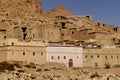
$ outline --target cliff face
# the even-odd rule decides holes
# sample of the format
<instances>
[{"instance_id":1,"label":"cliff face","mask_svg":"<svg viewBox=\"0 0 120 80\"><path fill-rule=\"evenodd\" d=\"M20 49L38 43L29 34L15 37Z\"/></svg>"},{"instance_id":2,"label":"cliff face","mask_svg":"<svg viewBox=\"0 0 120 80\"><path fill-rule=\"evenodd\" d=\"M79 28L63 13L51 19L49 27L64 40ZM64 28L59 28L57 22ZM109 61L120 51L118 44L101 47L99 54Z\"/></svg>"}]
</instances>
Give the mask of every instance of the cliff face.
<instances>
[{"instance_id":1,"label":"cliff face","mask_svg":"<svg viewBox=\"0 0 120 80\"><path fill-rule=\"evenodd\" d=\"M19 6L26 8L29 6L32 6L33 8L33 6L37 8L40 7L40 0L0 0L0 8L4 8L15 7L16 8L17 7L21 7Z\"/></svg>"},{"instance_id":2,"label":"cliff face","mask_svg":"<svg viewBox=\"0 0 120 80\"><path fill-rule=\"evenodd\" d=\"M1 12L0 16L4 17L5 18L13 18L20 17L20 18L25 16L26 13L34 13L32 14L36 13L40 13L42 10L41 9L40 0L0 0L0 14Z\"/></svg>"}]
</instances>

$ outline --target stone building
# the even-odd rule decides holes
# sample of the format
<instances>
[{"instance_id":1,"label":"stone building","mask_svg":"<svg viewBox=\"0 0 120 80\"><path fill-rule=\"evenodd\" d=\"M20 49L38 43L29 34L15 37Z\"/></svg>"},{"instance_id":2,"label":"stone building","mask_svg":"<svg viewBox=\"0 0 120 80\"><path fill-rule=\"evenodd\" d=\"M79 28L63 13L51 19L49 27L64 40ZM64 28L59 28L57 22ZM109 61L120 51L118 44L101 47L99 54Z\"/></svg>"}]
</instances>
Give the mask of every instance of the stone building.
<instances>
[{"instance_id":1,"label":"stone building","mask_svg":"<svg viewBox=\"0 0 120 80\"><path fill-rule=\"evenodd\" d=\"M47 51L46 49L47 54L46 52L47 56L47 62L54 62L63 63L68 67L82 67L82 61L83 63L82 58L82 48L80 47L76 47L72 46L74 47L70 46L47 46Z\"/></svg>"},{"instance_id":2,"label":"stone building","mask_svg":"<svg viewBox=\"0 0 120 80\"><path fill-rule=\"evenodd\" d=\"M89 67L94 68L103 68L108 66L109 65L111 67L119 66L120 64L119 60L120 62L120 52L119 54L120 50L119 48L107 48L99 49L101 48L98 49L83 49L83 67L87 67L91 68Z\"/></svg>"},{"instance_id":3,"label":"stone building","mask_svg":"<svg viewBox=\"0 0 120 80\"><path fill-rule=\"evenodd\" d=\"M1 40L0 49L0 62L5 61L19 61L28 62L32 62L38 64L42 64L46 63L46 47L45 43L44 43L41 41L32 41L28 43L26 42L20 42L16 39L10 39L2 41Z\"/></svg>"}]
</instances>

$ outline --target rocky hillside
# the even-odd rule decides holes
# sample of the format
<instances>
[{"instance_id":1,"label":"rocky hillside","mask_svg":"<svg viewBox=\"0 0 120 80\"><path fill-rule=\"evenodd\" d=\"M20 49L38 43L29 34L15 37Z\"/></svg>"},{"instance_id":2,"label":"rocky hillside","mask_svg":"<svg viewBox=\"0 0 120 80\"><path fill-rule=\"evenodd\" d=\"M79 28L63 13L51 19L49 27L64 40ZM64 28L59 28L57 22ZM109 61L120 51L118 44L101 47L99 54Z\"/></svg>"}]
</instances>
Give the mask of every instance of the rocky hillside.
<instances>
[{"instance_id":1,"label":"rocky hillside","mask_svg":"<svg viewBox=\"0 0 120 80\"><path fill-rule=\"evenodd\" d=\"M12 62L4 62L0 63L0 80L120 80L120 74L115 74L117 73L112 74L112 69L109 70L109 72L105 69L94 69L88 70L90 69L74 68L67 68L64 64L56 63L47 63L43 65L36 65L32 63ZM117 70L116 72L120 69L118 68L113 71ZM104 72L107 71L107 73Z\"/></svg>"}]
</instances>

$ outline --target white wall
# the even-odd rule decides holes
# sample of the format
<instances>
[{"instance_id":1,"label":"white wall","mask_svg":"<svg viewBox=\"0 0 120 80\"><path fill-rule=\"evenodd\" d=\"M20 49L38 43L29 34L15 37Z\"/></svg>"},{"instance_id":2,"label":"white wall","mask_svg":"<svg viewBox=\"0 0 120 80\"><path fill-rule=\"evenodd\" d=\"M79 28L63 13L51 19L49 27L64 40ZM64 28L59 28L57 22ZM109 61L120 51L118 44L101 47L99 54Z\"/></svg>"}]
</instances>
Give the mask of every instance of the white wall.
<instances>
[{"instance_id":1,"label":"white wall","mask_svg":"<svg viewBox=\"0 0 120 80\"><path fill-rule=\"evenodd\" d=\"M73 67L82 67L82 61L83 63L82 58L82 48L80 47L52 47L48 46L47 49L47 62L56 62L63 63L68 67L69 67L68 62L69 64L69 59L73 59ZM58 56L60 56L60 59L58 59ZM66 59L64 59L64 56L66 56ZM54 59L51 58L53 55Z\"/></svg>"}]
</instances>

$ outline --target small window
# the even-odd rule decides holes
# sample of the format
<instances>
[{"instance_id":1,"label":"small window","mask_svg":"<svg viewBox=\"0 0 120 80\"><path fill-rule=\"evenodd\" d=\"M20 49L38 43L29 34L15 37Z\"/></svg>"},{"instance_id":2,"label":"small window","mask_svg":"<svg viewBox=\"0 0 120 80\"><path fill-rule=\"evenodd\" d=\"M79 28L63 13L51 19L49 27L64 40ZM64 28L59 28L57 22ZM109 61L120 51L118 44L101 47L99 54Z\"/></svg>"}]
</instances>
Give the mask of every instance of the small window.
<instances>
[{"instance_id":1,"label":"small window","mask_svg":"<svg viewBox=\"0 0 120 80\"><path fill-rule=\"evenodd\" d=\"M51 55L51 59L54 59L53 55L52 57Z\"/></svg>"},{"instance_id":2,"label":"small window","mask_svg":"<svg viewBox=\"0 0 120 80\"><path fill-rule=\"evenodd\" d=\"M117 56L117 59L119 59L119 56Z\"/></svg>"},{"instance_id":3,"label":"small window","mask_svg":"<svg viewBox=\"0 0 120 80\"><path fill-rule=\"evenodd\" d=\"M73 34L76 32L72 31L72 35Z\"/></svg>"},{"instance_id":4,"label":"small window","mask_svg":"<svg viewBox=\"0 0 120 80\"><path fill-rule=\"evenodd\" d=\"M13 41L12 44L11 42L12 46L14 45Z\"/></svg>"},{"instance_id":5,"label":"small window","mask_svg":"<svg viewBox=\"0 0 120 80\"><path fill-rule=\"evenodd\" d=\"M41 52L41 56L43 56L43 52Z\"/></svg>"},{"instance_id":6,"label":"small window","mask_svg":"<svg viewBox=\"0 0 120 80\"><path fill-rule=\"evenodd\" d=\"M64 56L64 59L66 59L66 56Z\"/></svg>"},{"instance_id":7,"label":"small window","mask_svg":"<svg viewBox=\"0 0 120 80\"><path fill-rule=\"evenodd\" d=\"M91 58L93 58L93 55L91 55Z\"/></svg>"},{"instance_id":8,"label":"small window","mask_svg":"<svg viewBox=\"0 0 120 80\"><path fill-rule=\"evenodd\" d=\"M33 56L35 56L35 52L33 52Z\"/></svg>"},{"instance_id":9,"label":"small window","mask_svg":"<svg viewBox=\"0 0 120 80\"><path fill-rule=\"evenodd\" d=\"M60 58L60 56L58 56L58 61Z\"/></svg>"},{"instance_id":10,"label":"small window","mask_svg":"<svg viewBox=\"0 0 120 80\"><path fill-rule=\"evenodd\" d=\"M23 52L23 56L25 56L25 52Z\"/></svg>"},{"instance_id":11,"label":"small window","mask_svg":"<svg viewBox=\"0 0 120 80\"><path fill-rule=\"evenodd\" d=\"M8 37L4 36L4 40L5 39Z\"/></svg>"},{"instance_id":12,"label":"small window","mask_svg":"<svg viewBox=\"0 0 120 80\"><path fill-rule=\"evenodd\" d=\"M77 58L78 59L79 59L78 55Z\"/></svg>"},{"instance_id":13,"label":"small window","mask_svg":"<svg viewBox=\"0 0 120 80\"><path fill-rule=\"evenodd\" d=\"M97 55L97 58L99 58L99 55Z\"/></svg>"},{"instance_id":14,"label":"small window","mask_svg":"<svg viewBox=\"0 0 120 80\"><path fill-rule=\"evenodd\" d=\"M110 57L113 58L113 56Z\"/></svg>"},{"instance_id":15,"label":"small window","mask_svg":"<svg viewBox=\"0 0 120 80\"><path fill-rule=\"evenodd\" d=\"M107 59L107 56L104 57Z\"/></svg>"},{"instance_id":16,"label":"small window","mask_svg":"<svg viewBox=\"0 0 120 80\"><path fill-rule=\"evenodd\" d=\"M84 57L87 58L87 55Z\"/></svg>"},{"instance_id":17,"label":"small window","mask_svg":"<svg viewBox=\"0 0 120 80\"><path fill-rule=\"evenodd\" d=\"M61 35L62 36L64 36L63 32Z\"/></svg>"},{"instance_id":18,"label":"small window","mask_svg":"<svg viewBox=\"0 0 120 80\"><path fill-rule=\"evenodd\" d=\"M35 37L35 34L33 34L33 37Z\"/></svg>"}]
</instances>

